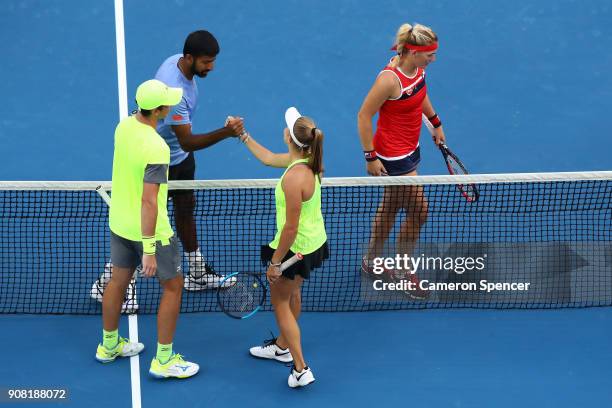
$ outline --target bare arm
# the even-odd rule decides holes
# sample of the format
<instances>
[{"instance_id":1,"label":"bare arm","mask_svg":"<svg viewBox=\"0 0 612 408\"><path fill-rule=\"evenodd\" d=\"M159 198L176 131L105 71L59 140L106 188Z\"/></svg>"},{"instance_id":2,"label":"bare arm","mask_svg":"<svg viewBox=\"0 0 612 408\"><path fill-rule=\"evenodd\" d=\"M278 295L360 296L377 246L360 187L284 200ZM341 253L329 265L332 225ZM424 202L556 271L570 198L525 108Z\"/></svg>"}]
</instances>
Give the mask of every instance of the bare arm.
<instances>
[{"instance_id":1,"label":"bare arm","mask_svg":"<svg viewBox=\"0 0 612 408\"><path fill-rule=\"evenodd\" d=\"M364 101L358 114L358 128L361 144L364 151L373 151L373 134L372 119L386 100L393 97L400 92L400 85L395 75L389 72L383 72L378 77ZM379 176L388 174L381 161L377 159L372 161L368 161L366 166L368 174L375 176Z\"/></svg>"},{"instance_id":2,"label":"bare arm","mask_svg":"<svg viewBox=\"0 0 612 408\"><path fill-rule=\"evenodd\" d=\"M284 168L288 167L290 163L289 153L276 154L272 152L260 144L251 137L248 137L245 143L250 152L261 162L265 165L273 167Z\"/></svg>"},{"instance_id":3,"label":"bare arm","mask_svg":"<svg viewBox=\"0 0 612 408\"><path fill-rule=\"evenodd\" d=\"M423 114L428 118L432 117L436 113L430 100L427 94L423 101L422 106ZM441 125L437 128L433 129L432 134L432 138L435 144L438 145L446 142L444 131Z\"/></svg>"},{"instance_id":4,"label":"bare arm","mask_svg":"<svg viewBox=\"0 0 612 408\"><path fill-rule=\"evenodd\" d=\"M141 232L143 237L154 237L155 234L158 210L157 198L159 190L159 184L145 183L144 182L143 191L141 205ZM148 277L154 276L156 271L156 260L155 255L149 255L143 254L143 274Z\"/></svg>"},{"instance_id":5,"label":"bare arm","mask_svg":"<svg viewBox=\"0 0 612 408\"><path fill-rule=\"evenodd\" d=\"M143 236L155 236L155 232L158 209L157 198L159 190L159 184L144 183L142 199L141 216L141 231Z\"/></svg>"},{"instance_id":6,"label":"bare arm","mask_svg":"<svg viewBox=\"0 0 612 408\"><path fill-rule=\"evenodd\" d=\"M197 151L211 146L229 137L234 137L240 135L244 130L242 119L234 118L228 122L228 125L208 133L200 134L193 134L192 131L191 124L172 125L172 129L176 135L182 149L187 152Z\"/></svg>"},{"instance_id":7,"label":"bare arm","mask_svg":"<svg viewBox=\"0 0 612 408\"><path fill-rule=\"evenodd\" d=\"M424 100L423 99L422 106L423 114L428 118L432 117L435 113L434 109L432 105L428 95L427 94Z\"/></svg>"},{"instance_id":8,"label":"bare arm","mask_svg":"<svg viewBox=\"0 0 612 408\"><path fill-rule=\"evenodd\" d=\"M399 91L399 84L397 79L391 72L383 72L378 77L370 90L363 103L358 114L358 129L361 142L364 151L368 151L373 150L373 134L372 119L386 100L395 96Z\"/></svg>"}]
</instances>

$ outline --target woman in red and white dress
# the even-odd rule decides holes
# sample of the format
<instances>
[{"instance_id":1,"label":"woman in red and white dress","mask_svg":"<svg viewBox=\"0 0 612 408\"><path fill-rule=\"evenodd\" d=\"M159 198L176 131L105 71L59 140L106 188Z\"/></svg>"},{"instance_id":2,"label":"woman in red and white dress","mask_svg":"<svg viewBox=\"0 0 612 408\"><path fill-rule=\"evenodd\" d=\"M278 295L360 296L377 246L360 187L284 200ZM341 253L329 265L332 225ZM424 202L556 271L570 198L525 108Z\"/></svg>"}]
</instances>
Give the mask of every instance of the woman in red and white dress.
<instances>
[{"instance_id":1,"label":"woman in red and white dress","mask_svg":"<svg viewBox=\"0 0 612 408\"><path fill-rule=\"evenodd\" d=\"M367 172L373 176L413 176L417 174L417 167L420 160L419 140L423 113L434 126L433 139L436 144L445 143L445 138L441 123L427 94L425 79L425 67L435 60L438 46L438 38L431 28L418 24L414 25L404 24L398 30L394 47L397 54L380 73L365 99L358 115L358 129L367 165ZM427 219L427 205L422 186L387 186L373 222L369 246L363 260L362 271L369 275L373 275L373 260L383 255L384 245L395 223L396 216L403 208L406 212L406 218L401 224L397 242L397 255L412 257L421 228ZM405 292L413 298L426 299L430 293L420 288L418 276L405 269L397 268L384 271L383 278L393 282L407 281L412 282L413 288ZM377 112L379 116L374 134L372 125L372 119Z\"/></svg>"}]
</instances>

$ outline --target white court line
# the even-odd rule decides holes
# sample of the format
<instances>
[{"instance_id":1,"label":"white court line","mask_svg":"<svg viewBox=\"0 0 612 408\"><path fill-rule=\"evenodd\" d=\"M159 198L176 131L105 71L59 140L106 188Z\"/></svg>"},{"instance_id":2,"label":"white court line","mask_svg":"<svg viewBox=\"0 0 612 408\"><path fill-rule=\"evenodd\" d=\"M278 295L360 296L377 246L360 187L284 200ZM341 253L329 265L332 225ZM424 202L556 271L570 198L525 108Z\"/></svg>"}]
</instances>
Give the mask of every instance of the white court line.
<instances>
[{"instance_id":1,"label":"white court line","mask_svg":"<svg viewBox=\"0 0 612 408\"><path fill-rule=\"evenodd\" d=\"M119 97L119 116L121 120L128 116L126 67L125 46L124 20L123 9L123 0L115 0L115 17L116 39L117 61L118 99Z\"/></svg>"},{"instance_id":2,"label":"white court line","mask_svg":"<svg viewBox=\"0 0 612 408\"><path fill-rule=\"evenodd\" d=\"M119 99L119 115L120 119L125 119L128 115L127 82L125 48L124 18L123 7L123 0L114 0L116 39L117 62L118 97ZM141 408L141 395L140 378L139 355L130 357L131 377L132 403L132 408ZM129 337L131 342L138 342L138 322L136 314L130 314L128 318L129 322Z\"/></svg>"}]
</instances>

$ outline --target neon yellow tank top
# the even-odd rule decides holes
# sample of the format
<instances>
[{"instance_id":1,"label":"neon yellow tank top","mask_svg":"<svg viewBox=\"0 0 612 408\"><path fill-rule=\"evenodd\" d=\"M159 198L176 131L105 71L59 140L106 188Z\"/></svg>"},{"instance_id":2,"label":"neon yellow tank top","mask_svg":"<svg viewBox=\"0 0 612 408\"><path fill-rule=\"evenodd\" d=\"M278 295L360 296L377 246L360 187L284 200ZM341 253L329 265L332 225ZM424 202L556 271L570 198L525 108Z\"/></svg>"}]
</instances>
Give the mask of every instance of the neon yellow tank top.
<instances>
[{"instance_id":1,"label":"neon yellow tank top","mask_svg":"<svg viewBox=\"0 0 612 408\"><path fill-rule=\"evenodd\" d=\"M302 202L297 235L295 240L290 249L295 253L299 252L305 255L313 252L320 248L327 240L324 222L321 210L321 189L319 177L315 175L315 188L312 196L309 200ZM275 190L276 217L277 231L274 239L269 245L276 250L280 240L280 236L286 221L286 205L285 196L282 187L282 182L285 175L294 165L301 163L307 163L309 159L299 159L290 164L277 184Z\"/></svg>"}]
</instances>

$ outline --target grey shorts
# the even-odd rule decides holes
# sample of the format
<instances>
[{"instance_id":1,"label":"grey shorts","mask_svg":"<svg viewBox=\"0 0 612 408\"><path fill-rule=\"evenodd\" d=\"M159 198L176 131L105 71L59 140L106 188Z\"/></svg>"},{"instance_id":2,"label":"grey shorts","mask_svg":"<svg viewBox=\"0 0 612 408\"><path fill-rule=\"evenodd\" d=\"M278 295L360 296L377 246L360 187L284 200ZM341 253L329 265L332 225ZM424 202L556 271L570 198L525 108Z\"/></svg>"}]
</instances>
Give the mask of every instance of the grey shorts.
<instances>
[{"instance_id":1,"label":"grey shorts","mask_svg":"<svg viewBox=\"0 0 612 408\"><path fill-rule=\"evenodd\" d=\"M162 281L172 279L182 274L181 265L181 259L177 240L175 235L165 242L157 241L156 246L157 278ZM122 268L135 268L141 264L143 251L141 242L129 240L119 236L111 231L111 260L113 265Z\"/></svg>"}]
</instances>

